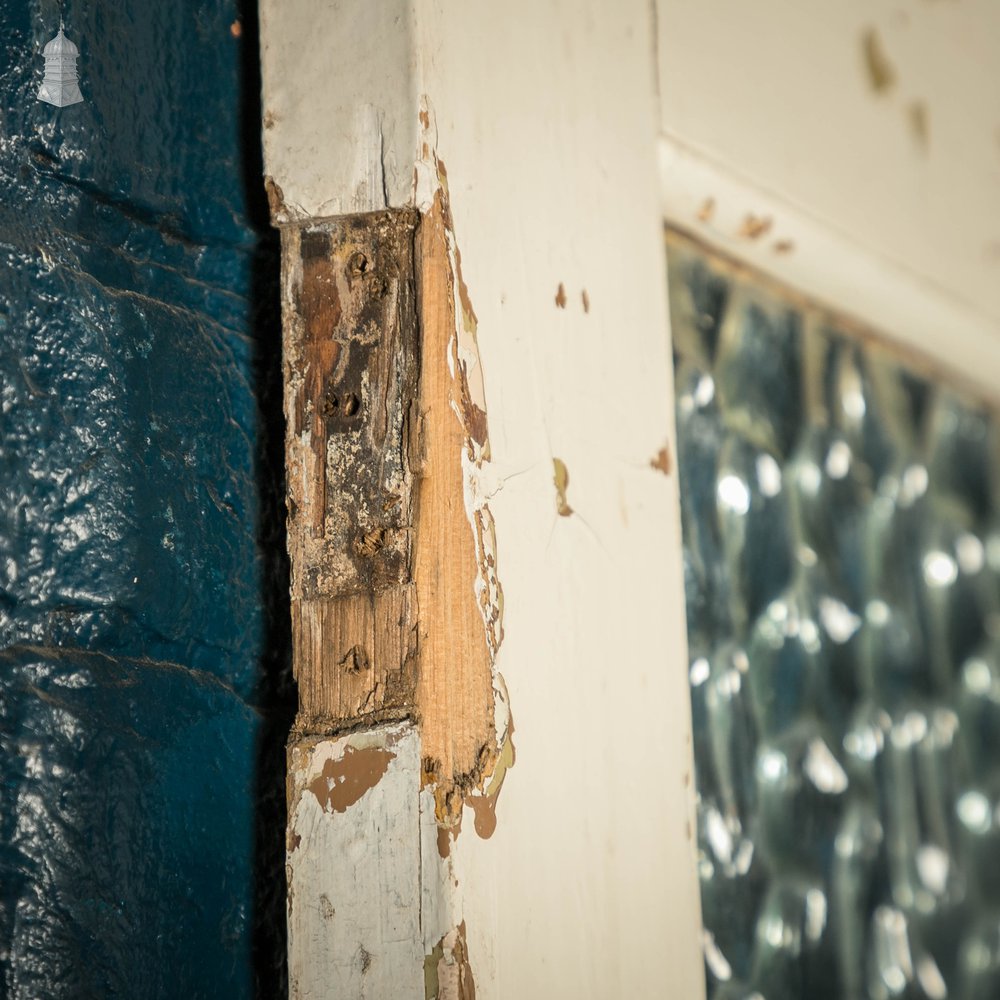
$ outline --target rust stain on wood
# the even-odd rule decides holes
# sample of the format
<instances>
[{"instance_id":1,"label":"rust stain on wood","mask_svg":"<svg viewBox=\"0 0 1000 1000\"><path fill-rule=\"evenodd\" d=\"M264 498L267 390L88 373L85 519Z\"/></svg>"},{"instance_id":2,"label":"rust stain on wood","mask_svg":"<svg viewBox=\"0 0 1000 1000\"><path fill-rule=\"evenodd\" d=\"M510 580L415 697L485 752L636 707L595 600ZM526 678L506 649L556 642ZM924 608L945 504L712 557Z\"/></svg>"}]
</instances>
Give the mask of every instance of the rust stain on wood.
<instances>
[{"instance_id":1,"label":"rust stain on wood","mask_svg":"<svg viewBox=\"0 0 1000 1000\"><path fill-rule=\"evenodd\" d=\"M563 309L566 307L567 302L567 298L564 285L561 281L558 286L554 301L558 308Z\"/></svg>"},{"instance_id":2,"label":"rust stain on wood","mask_svg":"<svg viewBox=\"0 0 1000 1000\"><path fill-rule=\"evenodd\" d=\"M396 754L381 748L358 749L348 746L340 759L329 759L325 761L321 773L312 780L307 787L317 800L324 812L344 812L359 801L383 777Z\"/></svg>"},{"instance_id":3,"label":"rust stain on wood","mask_svg":"<svg viewBox=\"0 0 1000 1000\"><path fill-rule=\"evenodd\" d=\"M586 289L582 289L581 298L584 312L589 314L590 308L590 300L589 295Z\"/></svg>"}]
</instances>

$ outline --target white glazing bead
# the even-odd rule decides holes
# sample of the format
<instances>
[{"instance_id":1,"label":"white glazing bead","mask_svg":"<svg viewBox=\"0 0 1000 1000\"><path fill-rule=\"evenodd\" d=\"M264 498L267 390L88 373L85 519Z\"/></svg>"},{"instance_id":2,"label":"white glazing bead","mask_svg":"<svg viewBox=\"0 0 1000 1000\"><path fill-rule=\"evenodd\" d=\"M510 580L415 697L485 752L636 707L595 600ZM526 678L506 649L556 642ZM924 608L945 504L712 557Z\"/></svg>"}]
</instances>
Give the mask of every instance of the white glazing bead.
<instances>
[{"instance_id":1,"label":"white glazing bead","mask_svg":"<svg viewBox=\"0 0 1000 1000\"><path fill-rule=\"evenodd\" d=\"M83 98L79 86L76 64L79 52L77 46L64 35L63 29L61 26L58 34L44 46L45 70L43 81L38 93L38 100L49 103L57 107L63 107L82 102Z\"/></svg>"}]
</instances>

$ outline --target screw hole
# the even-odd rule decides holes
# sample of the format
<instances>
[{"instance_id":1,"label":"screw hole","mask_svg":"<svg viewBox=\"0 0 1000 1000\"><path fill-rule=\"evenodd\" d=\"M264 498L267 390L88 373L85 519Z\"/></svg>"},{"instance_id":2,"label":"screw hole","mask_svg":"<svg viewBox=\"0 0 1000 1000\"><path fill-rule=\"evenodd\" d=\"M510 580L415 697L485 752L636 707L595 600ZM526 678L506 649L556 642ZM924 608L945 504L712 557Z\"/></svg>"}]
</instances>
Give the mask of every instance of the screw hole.
<instances>
[{"instance_id":1,"label":"screw hole","mask_svg":"<svg viewBox=\"0 0 1000 1000\"><path fill-rule=\"evenodd\" d=\"M367 653L361 645L355 645L343 656L340 662L340 666L345 669L348 674L357 674L369 668L369 661Z\"/></svg>"},{"instance_id":2,"label":"screw hole","mask_svg":"<svg viewBox=\"0 0 1000 1000\"><path fill-rule=\"evenodd\" d=\"M357 414L360 408L360 401L357 395L353 393L348 393L341 396L331 390L326 397L323 404L323 412L326 417L333 417L339 415L349 418Z\"/></svg>"}]
</instances>

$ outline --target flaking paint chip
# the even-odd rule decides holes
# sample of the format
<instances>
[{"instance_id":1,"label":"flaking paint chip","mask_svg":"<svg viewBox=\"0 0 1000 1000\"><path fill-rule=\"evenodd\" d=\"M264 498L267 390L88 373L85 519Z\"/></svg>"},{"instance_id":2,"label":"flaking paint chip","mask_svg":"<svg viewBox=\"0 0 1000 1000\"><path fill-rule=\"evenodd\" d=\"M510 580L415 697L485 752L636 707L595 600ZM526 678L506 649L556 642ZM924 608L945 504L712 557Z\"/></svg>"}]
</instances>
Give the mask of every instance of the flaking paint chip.
<instances>
[{"instance_id":1,"label":"flaking paint chip","mask_svg":"<svg viewBox=\"0 0 1000 1000\"><path fill-rule=\"evenodd\" d=\"M929 119L927 106L925 102L917 100L910 103L907 110L911 132L916 144L922 152L926 152L929 145Z\"/></svg>"},{"instance_id":2,"label":"flaking paint chip","mask_svg":"<svg viewBox=\"0 0 1000 1000\"><path fill-rule=\"evenodd\" d=\"M768 233L772 227L773 221L770 216L757 216L749 212L745 217L738 232L739 237L756 240Z\"/></svg>"},{"instance_id":3,"label":"flaking paint chip","mask_svg":"<svg viewBox=\"0 0 1000 1000\"><path fill-rule=\"evenodd\" d=\"M659 451L654 458L650 460L650 464L651 468L665 475L669 476L671 469L670 453L667 447L663 446Z\"/></svg>"},{"instance_id":4,"label":"flaking paint chip","mask_svg":"<svg viewBox=\"0 0 1000 1000\"><path fill-rule=\"evenodd\" d=\"M891 90L896 81L896 72L883 47L879 34L874 27L869 27L864 32L862 38L862 55L870 87L877 94L882 94Z\"/></svg>"},{"instance_id":5,"label":"flaking paint chip","mask_svg":"<svg viewBox=\"0 0 1000 1000\"><path fill-rule=\"evenodd\" d=\"M567 501L566 493L569 480L568 470L564 462L558 458L553 458L554 482L556 489L556 503L557 511L560 516L569 516L574 513Z\"/></svg>"}]
</instances>

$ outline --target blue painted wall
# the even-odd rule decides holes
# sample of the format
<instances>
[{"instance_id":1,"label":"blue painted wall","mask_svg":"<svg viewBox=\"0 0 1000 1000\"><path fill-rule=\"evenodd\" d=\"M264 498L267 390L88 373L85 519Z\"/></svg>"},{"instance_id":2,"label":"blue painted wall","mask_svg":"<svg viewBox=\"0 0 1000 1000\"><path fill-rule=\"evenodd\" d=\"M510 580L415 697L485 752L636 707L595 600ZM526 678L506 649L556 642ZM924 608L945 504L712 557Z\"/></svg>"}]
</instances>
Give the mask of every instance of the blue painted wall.
<instances>
[{"instance_id":1,"label":"blue painted wall","mask_svg":"<svg viewBox=\"0 0 1000 1000\"><path fill-rule=\"evenodd\" d=\"M34 100L42 70L41 47L58 29L58 4L14 1L0 5L0 545L0 979L9 997L240 997L281 992L280 742L291 694L284 660L277 399L275 256L260 206L254 30L233 0L66 0L66 34L79 45L83 104L60 110Z\"/></svg>"}]
</instances>

